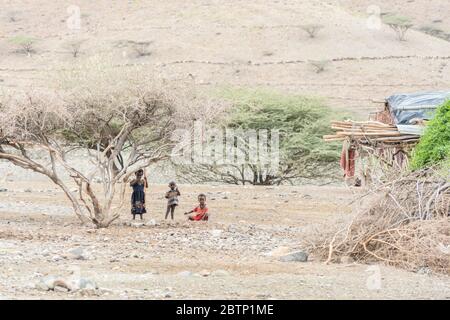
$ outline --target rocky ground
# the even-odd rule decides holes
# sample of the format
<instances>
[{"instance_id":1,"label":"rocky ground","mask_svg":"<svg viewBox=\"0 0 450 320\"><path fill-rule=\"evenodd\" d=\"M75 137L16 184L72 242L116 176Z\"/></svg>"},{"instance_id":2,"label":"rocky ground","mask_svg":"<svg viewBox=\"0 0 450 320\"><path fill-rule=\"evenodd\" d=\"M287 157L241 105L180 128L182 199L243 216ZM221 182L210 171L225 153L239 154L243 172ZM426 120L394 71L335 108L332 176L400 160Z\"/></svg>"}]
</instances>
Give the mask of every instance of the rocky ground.
<instances>
[{"instance_id":1,"label":"rocky ground","mask_svg":"<svg viewBox=\"0 0 450 320\"><path fill-rule=\"evenodd\" d=\"M62 194L50 184L42 182L31 183L6 181L1 185L0 200L0 297L4 299L321 299L399 299L450 299L450 278L424 272L414 273L378 265L362 265L349 260L339 264L325 265L310 254L306 263L304 254L288 255L293 252L304 251L299 245L312 225L340 215L349 214L348 202L353 197L352 190L339 186L316 186L269 188L217 186L197 186L181 185L181 202L174 222L163 221L164 195L165 185L151 185L148 194L150 212L144 221L131 221L127 208L119 221L108 229L97 230L89 226L82 226L73 215ZM181 213L193 207L197 192L207 192L212 218L209 223L187 223Z\"/></svg>"}]
</instances>

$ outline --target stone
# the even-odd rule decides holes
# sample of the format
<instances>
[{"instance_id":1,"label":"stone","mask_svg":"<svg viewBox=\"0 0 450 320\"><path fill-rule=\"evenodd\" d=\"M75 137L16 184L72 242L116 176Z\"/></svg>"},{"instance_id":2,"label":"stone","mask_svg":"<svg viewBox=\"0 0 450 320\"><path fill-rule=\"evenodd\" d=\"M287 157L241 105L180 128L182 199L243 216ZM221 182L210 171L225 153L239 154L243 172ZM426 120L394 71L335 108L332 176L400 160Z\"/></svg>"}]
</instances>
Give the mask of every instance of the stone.
<instances>
[{"instance_id":1,"label":"stone","mask_svg":"<svg viewBox=\"0 0 450 320\"><path fill-rule=\"evenodd\" d=\"M41 291L46 291L53 290L54 289L56 280L57 280L56 277L52 276L48 275L50 276L46 276L40 279L39 282L35 285L36 289L43 290Z\"/></svg>"},{"instance_id":2,"label":"stone","mask_svg":"<svg viewBox=\"0 0 450 320\"><path fill-rule=\"evenodd\" d=\"M51 260L55 262L62 260L62 257L58 255L56 255L52 257Z\"/></svg>"},{"instance_id":3,"label":"stone","mask_svg":"<svg viewBox=\"0 0 450 320\"><path fill-rule=\"evenodd\" d=\"M265 253L263 253L263 255L273 257L280 257L286 255L290 252L290 248L285 246L281 246L269 252Z\"/></svg>"},{"instance_id":4,"label":"stone","mask_svg":"<svg viewBox=\"0 0 450 320\"><path fill-rule=\"evenodd\" d=\"M87 258L83 248L79 247L69 250L68 255L71 258L77 260L86 260Z\"/></svg>"},{"instance_id":5,"label":"stone","mask_svg":"<svg viewBox=\"0 0 450 320\"><path fill-rule=\"evenodd\" d=\"M54 290L57 291L66 292L71 290L72 288L72 287L68 282L63 279L59 278L54 281ZM59 290L56 289L58 288Z\"/></svg>"},{"instance_id":6,"label":"stone","mask_svg":"<svg viewBox=\"0 0 450 320\"><path fill-rule=\"evenodd\" d=\"M428 275L432 274L432 272L430 268L426 267L422 267L418 269L417 273L420 274L424 275Z\"/></svg>"},{"instance_id":7,"label":"stone","mask_svg":"<svg viewBox=\"0 0 450 320\"><path fill-rule=\"evenodd\" d=\"M280 261L285 262L306 262L308 259L308 254L302 251L296 251L280 257Z\"/></svg>"},{"instance_id":8,"label":"stone","mask_svg":"<svg viewBox=\"0 0 450 320\"><path fill-rule=\"evenodd\" d=\"M223 270L216 270L211 273L211 276L220 277L228 276L230 275L227 271Z\"/></svg>"},{"instance_id":9,"label":"stone","mask_svg":"<svg viewBox=\"0 0 450 320\"><path fill-rule=\"evenodd\" d=\"M199 272L200 276L204 277L208 277L210 274L210 272L206 270L203 270Z\"/></svg>"},{"instance_id":10,"label":"stone","mask_svg":"<svg viewBox=\"0 0 450 320\"><path fill-rule=\"evenodd\" d=\"M41 282L39 282L35 284L35 288L38 290L43 291L48 291L50 290L48 286L47 286L43 283Z\"/></svg>"},{"instance_id":11,"label":"stone","mask_svg":"<svg viewBox=\"0 0 450 320\"><path fill-rule=\"evenodd\" d=\"M145 226L157 226L158 224L156 220L155 219L152 219L148 220L146 223L145 221Z\"/></svg>"},{"instance_id":12,"label":"stone","mask_svg":"<svg viewBox=\"0 0 450 320\"><path fill-rule=\"evenodd\" d=\"M184 277L189 277L193 275L194 274L190 271L181 271L183 272L179 272L177 275L177 276Z\"/></svg>"},{"instance_id":13,"label":"stone","mask_svg":"<svg viewBox=\"0 0 450 320\"><path fill-rule=\"evenodd\" d=\"M216 229L212 230L210 232L213 237L217 237L216 238L221 236L222 232L222 230Z\"/></svg>"},{"instance_id":14,"label":"stone","mask_svg":"<svg viewBox=\"0 0 450 320\"><path fill-rule=\"evenodd\" d=\"M137 228L145 226L145 224L141 222L133 222L132 221L131 226Z\"/></svg>"},{"instance_id":15,"label":"stone","mask_svg":"<svg viewBox=\"0 0 450 320\"><path fill-rule=\"evenodd\" d=\"M92 280L84 278L81 278L79 281L79 288L83 290L94 290L98 289L98 285Z\"/></svg>"},{"instance_id":16,"label":"stone","mask_svg":"<svg viewBox=\"0 0 450 320\"><path fill-rule=\"evenodd\" d=\"M66 293L70 291L68 288L63 287L59 286L55 286L54 291L58 292L62 292Z\"/></svg>"},{"instance_id":17,"label":"stone","mask_svg":"<svg viewBox=\"0 0 450 320\"><path fill-rule=\"evenodd\" d=\"M9 190L5 188L0 188L0 192L6 192Z\"/></svg>"}]
</instances>

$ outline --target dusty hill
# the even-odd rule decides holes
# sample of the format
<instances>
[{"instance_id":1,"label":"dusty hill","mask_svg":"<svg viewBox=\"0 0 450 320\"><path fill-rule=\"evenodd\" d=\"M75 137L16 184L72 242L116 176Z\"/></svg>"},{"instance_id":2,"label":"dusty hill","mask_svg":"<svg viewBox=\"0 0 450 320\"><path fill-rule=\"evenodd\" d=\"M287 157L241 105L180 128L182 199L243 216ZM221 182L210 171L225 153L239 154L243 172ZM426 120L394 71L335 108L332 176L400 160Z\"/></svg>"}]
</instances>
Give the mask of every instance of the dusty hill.
<instances>
[{"instance_id":1,"label":"dusty hill","mask_svg":"<svg viewBox=\"0 0 450 320\"><path fill-rule=\"evenodd\" d=\"M97 55L106 55L118 66L142 63L148 71L167 78L193 81L207 88L229 85L242 86L266 86L286 91L326 97L331 105L341 108L350 107L362 117L377 106L371 100L379 100L392 93L405 91L447 89L450 78L450 42L413 30L409 32L407 42L400 42L386 25L376 31L368 27L366 9L371 1L270 1L266 0L200 1L105 1L70 1L80 9L80 30L73 29L77 11L65 1L4 0L2 4L2 15L0 19L0 85L5 88L22 88L32 85L36 87L48 86L49 73L65 68L71 68L85 59ZM412 17L418 26L442 20L445 28L448 0L437 0L430 8L428 1L403 1L381 1L382 12L399 12ZM17 52L18 46L10 41L16 36L27 36L35 39L31 56ZM318 23L323 25L316 38L310 38L301 28L301 24ZM78 58L74 58L68 44L75 39L84 39ZM330 60L324 71L318 74L308 60ZM145 47L140 57L136 50ZM149 46L137 42L152 41Z\"/></svg>"}]
</instances>

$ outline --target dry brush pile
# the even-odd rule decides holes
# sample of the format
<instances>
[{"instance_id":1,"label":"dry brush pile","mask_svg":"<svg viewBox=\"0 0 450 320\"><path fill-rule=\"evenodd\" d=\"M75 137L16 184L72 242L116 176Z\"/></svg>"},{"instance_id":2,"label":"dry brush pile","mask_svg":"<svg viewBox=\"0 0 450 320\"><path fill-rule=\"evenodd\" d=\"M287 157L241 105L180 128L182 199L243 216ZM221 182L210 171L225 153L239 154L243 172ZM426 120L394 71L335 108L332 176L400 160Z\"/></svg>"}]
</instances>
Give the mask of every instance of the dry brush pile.
<instances>
[{"instance_id":1,"label":"dry brush pile","mask_svg":"<svg viewBox=\"0 0 450 320\"><path fill-rule=\"evenodd\" d=\"M429 168L399 176L394 176L388 181L373 187L370 193L371 197L371 204L351 217L350 221L342 222L323 233L309 245L316 254L327 262L337 262L343 257L350 257L357 261L366 263L380 262L414 271L426 268L434 272L450 274L450 173L448 167L441 168Z\"/></svg>"}]
</instances>

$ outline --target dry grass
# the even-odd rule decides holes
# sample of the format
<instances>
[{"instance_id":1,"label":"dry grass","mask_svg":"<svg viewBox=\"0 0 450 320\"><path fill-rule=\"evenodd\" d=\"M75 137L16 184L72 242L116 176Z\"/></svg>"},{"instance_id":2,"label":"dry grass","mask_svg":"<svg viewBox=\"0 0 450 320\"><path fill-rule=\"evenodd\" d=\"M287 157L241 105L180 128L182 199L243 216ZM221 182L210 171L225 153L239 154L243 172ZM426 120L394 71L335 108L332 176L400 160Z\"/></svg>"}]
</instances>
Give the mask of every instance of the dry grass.
<instances>
[{"instance_id":1,"label":"dry grass","mask_svg":"<svg viewBox=\"0 0 450 320\"><path fill-rule=\"evenodd\" d=\"M335 224L325 232L321 231L320 235L310 243L311 249L327 263L339 261L343 257L348 256L358 261L367 263L376 261L403 268L416 271L423 267L439 273L450 274L450 203L450 181L447 175L442 175L433 169L428 169L398 177L378 186L374 186L370 194L376 194L368 208L360 210L348 220Z\"/></svg>"}]
</instances>

